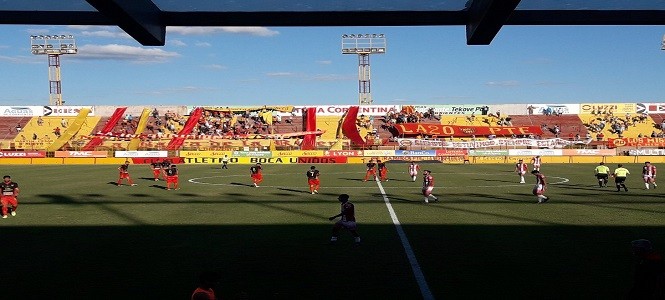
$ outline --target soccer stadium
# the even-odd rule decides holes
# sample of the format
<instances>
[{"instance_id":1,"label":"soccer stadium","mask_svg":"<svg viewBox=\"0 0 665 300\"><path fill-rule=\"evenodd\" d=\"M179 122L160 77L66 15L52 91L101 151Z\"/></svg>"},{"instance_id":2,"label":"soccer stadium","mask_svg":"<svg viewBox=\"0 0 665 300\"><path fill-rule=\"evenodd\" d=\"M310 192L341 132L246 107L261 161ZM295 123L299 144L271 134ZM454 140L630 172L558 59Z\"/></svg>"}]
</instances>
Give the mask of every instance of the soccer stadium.
<instances>
[{"instance_id":1,"label":"soccer stadium","mask_svg":"<svg viewBox=\"0 0 665 300\"><path fill-rule=\"evenodd\" d=\"M3 170L1 234L3 259L0 269L2 299L37 298L70 299L456 299L662 299L665 295L665 265L657 251L665 248L665 197L658 186L657 168L665 164L665 102L655 100L616 102L587 101L514 103L491 101L461 104L373 103L369 89L369 63L362 58L382 51L343 47L359 57L359 96L345 104L245 104L241 98L208 106L184 101L182 105L142 104L139 98L134 105L71 104L62 100L59 61L48 50L54 39L68 52L70 36L31 35L33 54L49 54L51 94L47 105L0 104L0 166ZM607 8L593 1L600 9L538 9L531 4L520 8L520 1L469 1L458 8L422 8L398 10L358 7L329 11L283 11L266 6L272 20L260 9L241 16L238 11L168 11L169 1L87 1L94 10L36 10L43 20L36 20L30 9L0 5L0 24L117 25L140 44L164 46L164 31L151 27L157 14L165 26L361 26L466 25L468 45L488 45L503 25L663 25L662 8L647 10ZM319 20L321 12L350 17L343 22ZM201 20L207 16L227 17L230 21L210 20ZM444 14L447 21L433 21Z\"/></svg>"}]
</instances>

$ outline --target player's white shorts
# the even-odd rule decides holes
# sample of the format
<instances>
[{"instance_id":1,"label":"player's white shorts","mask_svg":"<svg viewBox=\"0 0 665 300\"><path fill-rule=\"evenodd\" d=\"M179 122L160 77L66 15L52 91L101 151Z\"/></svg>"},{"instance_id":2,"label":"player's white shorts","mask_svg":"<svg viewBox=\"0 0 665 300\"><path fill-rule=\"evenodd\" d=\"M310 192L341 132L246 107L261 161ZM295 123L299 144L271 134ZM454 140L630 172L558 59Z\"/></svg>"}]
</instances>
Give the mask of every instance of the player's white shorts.
<instances>
[{"instance_id":1,"label":"player's white shorts","mask_svg":"<svg viewBox=\"0 0 665 300\"><path fill-rule=\"evenodd\" d=\"M357 227L357 225L355 221L349 221L341 220L335 223L337 225L349 230L355 230Z\"/></svg>"},{"instance_id":2,"label":"player's white shorts","mask_svg":"<svg viewBox=\"0 0 665 300\"><path fill-rule=\"evenodd\" d=\"M544 188L542 184L538 184L534 186L533 191L532 191L534 195L542 195L544 192Z\"/></svg>"},{"instance_id":3,"label":"player's white shorts","mask_svg":"<svg viewBox=\"0 0 665 300\"><path fill-rule=\"evenodd\" d=\"M428 195L432 194L433 188L435 187L429 186L431 187L424 188L423 187L422 192L424 196L428 196Z\"/></svg>"},{"instance_id":4,"label":"player's white shorts","mask_svg":"<svg viewBox=\"0 0 665 300\"><path fill-rule=\"evenodd\" d=\"M643 175L644 182L645 181L652 180L654 179L653 176L654 175Z\"/></svg>"},{"instance_id":5,"label":"player's white shorts","mask_svg":"<svg viewBox=\"0 0 665 300\"><path fill-rule=\"evenodd\" d=\"M418 174L418 172L410 172L410 174L409 172L410 176L417 176Z\"/></svg>"},{"instance_id":6,"label":"player's white shorts","mask_svg":"<svg viewBox=\"0 0 665 300\"><path fill-rule=\"evenodd\" d=\"M541 165L539 164L535 164L533 165L534 169L540 168Z\"/></svg>"},{"instance_id":7,"label":"player's white shorts","mask_svg":"<svg viewBox=\"0 0 665 300\"><path fill-rule=\"evenodd\" d=\"M526 171L518 171L517 174L520 175L525 175L526 173Z\"/></svg>"}]
</instances>

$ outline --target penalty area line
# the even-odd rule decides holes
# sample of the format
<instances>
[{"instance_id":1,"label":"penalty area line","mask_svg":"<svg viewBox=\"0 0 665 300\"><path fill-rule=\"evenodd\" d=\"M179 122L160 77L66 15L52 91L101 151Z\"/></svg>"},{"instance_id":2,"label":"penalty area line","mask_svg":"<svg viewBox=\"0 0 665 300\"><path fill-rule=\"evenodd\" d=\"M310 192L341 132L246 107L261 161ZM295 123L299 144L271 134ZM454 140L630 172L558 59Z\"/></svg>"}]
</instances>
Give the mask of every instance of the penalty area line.
<instances>
[{"instance_id":1,"label":"penalty area line","mask_svg":"<svg viewBox=\"0 0 665 300\"><path fill-rule=\"evenodd\" d=\"M405 251L413 273L421 292L423 299L427 300L431 300L435 299L426 281L424 274L421 269L414 252L403 229L389 200L382 185L380 180L377 177L376 181L382 196L386 205L403 247Z\"/></svg>"}]
</instances>

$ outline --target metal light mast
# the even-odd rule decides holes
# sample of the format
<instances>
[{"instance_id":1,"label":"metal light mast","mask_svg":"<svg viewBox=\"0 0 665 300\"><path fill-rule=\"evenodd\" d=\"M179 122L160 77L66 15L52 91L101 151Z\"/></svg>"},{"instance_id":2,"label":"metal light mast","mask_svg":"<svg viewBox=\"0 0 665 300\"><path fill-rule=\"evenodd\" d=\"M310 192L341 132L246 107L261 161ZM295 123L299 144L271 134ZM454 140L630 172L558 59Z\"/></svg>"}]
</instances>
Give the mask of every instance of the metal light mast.
<instances>
[{"instance_id":1,"label":"metal light mast","mask_svg":"<svg viewBox=\"0 0 665 300\"><path fill-rule=\"evenodd\" d=\"M63 105L61 86L60 59L60 55L67 54L77 54L78 50L73 35L30 35L31 45L31 53L35 55L48 55L49 71L49 105Z\"/></svg>"},{"instance_id":2,"label":"metal light mast","mask_svg":"<svg viewBox=\"0 0 665 300\"><path fill-rule=\"evenodd\" d=\"M373 101L372 102L370 83L370 62L369 58L370 54L384 54L386 51L386 39L384 34L344 34L342 37L342 54L357 54L358 56L359 99L359 105L371 105Z\"/></svg>"}]
</instances>

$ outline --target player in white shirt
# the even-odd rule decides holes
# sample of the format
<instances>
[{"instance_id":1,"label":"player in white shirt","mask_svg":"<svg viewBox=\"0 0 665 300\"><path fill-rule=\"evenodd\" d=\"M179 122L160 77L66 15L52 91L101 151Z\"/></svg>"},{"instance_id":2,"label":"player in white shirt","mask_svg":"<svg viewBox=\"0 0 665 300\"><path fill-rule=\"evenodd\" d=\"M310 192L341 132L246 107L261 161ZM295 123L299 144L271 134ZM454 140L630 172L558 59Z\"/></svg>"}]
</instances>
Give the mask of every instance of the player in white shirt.
<instances>
[{"instance_id":1,"label":"player in white shirt","mask_svg":"<svg viewBox=\"0 0 665 300\"><path fill-rule=\"evenodd\" d=\"M515 167L515 171L518 175L520 178L520 183L523 184L525 183L525 179L524 176L526 173L528 169L528 165L525 163L524 163L522 159L519 159L518 163L516 163Z\"/></svg>"},{"instance_id":2,"label":"player in white shirt","mask_svg":"<svg viewBox=\"0 0 665 300\"><path fill-rule=\"evenodd\" d=\"M409 174L411 177L413 182L415 182L419 173L420 168L419 165L414 162L411 162L409 166Z\"/></svg>"},{"instance_id":3,"label":"player in white shirt","mask_svg":"<svg viewBox=\"0 0 665 300\"><path fill-rule=\"evenodd\" d=\"M541 171L540 170L541 162L541 158L540 156L536 156L532 158L531 162L533 166L533 170Z\"/></svg>"}]
</instances>

